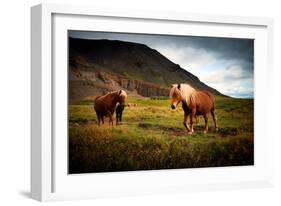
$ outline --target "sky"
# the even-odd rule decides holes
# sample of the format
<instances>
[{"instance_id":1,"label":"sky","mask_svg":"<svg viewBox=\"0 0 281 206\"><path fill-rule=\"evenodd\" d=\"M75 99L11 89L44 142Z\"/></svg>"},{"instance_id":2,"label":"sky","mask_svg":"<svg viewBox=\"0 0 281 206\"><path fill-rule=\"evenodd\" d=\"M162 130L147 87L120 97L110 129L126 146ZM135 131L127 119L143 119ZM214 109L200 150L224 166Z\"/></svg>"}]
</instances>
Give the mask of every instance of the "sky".
<instances>
[{"instance_id":1,"label":"sky","mask_svg":"<svg viewBox=\"0 0 281 206\"><path fill-rule=\"evenodd\" d=\"M105 32L83 31L69 31L69 36L77 38L92 39L102 39L117 40L140 43L144 44L156 50L173 62L180 65L184 69L194 74L204 83L216 89L222 93L229 96L239 98L253 98L254 94L254 40L250 39L225 38L217 37L176 36L166 35L144 34L132 34Z\"/></svg>"}]
</instances>

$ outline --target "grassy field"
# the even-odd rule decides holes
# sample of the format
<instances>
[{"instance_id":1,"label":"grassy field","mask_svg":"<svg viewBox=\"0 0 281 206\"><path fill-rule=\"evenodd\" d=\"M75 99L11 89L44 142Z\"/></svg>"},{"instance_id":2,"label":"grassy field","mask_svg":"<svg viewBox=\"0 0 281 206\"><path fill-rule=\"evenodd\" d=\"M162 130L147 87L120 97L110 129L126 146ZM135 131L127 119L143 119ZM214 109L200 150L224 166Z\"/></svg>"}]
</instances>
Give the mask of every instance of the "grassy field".
<instances>
[{"instance_id":1,"label":"grassy field","mask_svg":"<svg viewBox=\"0 0 281 206\"><path fill-rule=\"evenodd\" d=\"M216 97L216 111L218 119L219 131L215 133L211 116L209 119L209 133L203 134L204 121L203 119L194 127L195 133L188 136L182 123L183 119L183 112L180 105L176 110L170 110L170 100L163 98L140 98L128 97L127 103L137 104L136 106L126 107L123 113L123 121L122 125L114 126L109 126L107 118L103 126L97 126L96 117L93 107L93 103L90 99L81 101L75 105L70 105L69 110L69 173L79 173L100 172L163 169L205 167L248 165L252 165L254 161L253 156L254 145L253 128L253 100L225 98L221 97Z\"/></svg>"}]
</instances>

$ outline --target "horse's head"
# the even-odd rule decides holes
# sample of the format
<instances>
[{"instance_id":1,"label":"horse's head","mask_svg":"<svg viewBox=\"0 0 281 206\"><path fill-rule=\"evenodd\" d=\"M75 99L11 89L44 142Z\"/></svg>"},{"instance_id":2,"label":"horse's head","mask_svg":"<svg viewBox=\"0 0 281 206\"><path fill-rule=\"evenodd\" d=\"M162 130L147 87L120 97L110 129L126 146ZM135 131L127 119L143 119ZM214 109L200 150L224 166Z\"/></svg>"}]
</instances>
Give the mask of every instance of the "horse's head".
<instances>
[{"instance_id":1,"label":"horse's head","mask_svg":"<svg viewBox=\"0 0 281 206\"><path fill-rule=\"evenodd\" d=\"M182 99L181 88L181 84L172 84L171 87L170 93L171 103L171 107L172 109L176 109L176 108L180 102L181 102L183 98Z\"/></svg>"},{"instance_id":2,"label":"horse's head","mask_svg":"<svg viewBox=\"0 0 281 206\"><path fill-rule=\"evenodd\" d=\"M123 107L125 104L125 100L127 97L127 93L123 90L119 90L118 93L118 101Z\"/></svg>"}]
</instances>

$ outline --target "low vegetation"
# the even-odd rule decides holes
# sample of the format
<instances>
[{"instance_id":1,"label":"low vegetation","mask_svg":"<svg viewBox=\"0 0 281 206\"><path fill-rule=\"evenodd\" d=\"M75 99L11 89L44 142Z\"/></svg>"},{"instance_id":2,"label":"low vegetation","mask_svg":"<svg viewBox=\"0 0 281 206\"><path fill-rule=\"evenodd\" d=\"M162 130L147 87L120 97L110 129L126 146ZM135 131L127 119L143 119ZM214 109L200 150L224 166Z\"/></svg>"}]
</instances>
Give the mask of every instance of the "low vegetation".
<instances>
[{"instance_id":1,"label":"low vegetation","mask_svg":"<svg viewBox=\"0 0 281 206\"><path fill-rule=\"evenodd\" d=\"M126 107L123 114L123 124L112 127L108 125L108 118L103 126L97 126L95 113L93 107L93 101L85 100L80 102L76 105L69 105L69 173L78 173L101 172L161 169L207 167L223 166L252 165L254 161L253 156L254 152L253 125L253 100L225 98L221 97L216 97L216 112L218 117L219 131L215 132L213 127L213 123L210 116L209 123L209 133L203 134L204 121L202 117L200 121L195 127L195 132L192 136L187 134L182 123L183 119L183 112L180 106L175 110L170 110L170 103L169 99L163 97L159 98L141 98L129 97L127 102L134 106Z\"/></svg>"}]
</instances>

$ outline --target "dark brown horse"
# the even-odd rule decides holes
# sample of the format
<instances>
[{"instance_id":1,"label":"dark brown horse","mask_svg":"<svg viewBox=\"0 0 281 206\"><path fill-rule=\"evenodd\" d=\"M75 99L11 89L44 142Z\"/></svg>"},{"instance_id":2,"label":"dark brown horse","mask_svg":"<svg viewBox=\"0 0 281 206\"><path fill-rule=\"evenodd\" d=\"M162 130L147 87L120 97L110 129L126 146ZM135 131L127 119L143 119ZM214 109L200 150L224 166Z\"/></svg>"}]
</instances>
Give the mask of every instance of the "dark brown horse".
<instances>
[{"instance_id":1,"label":"dark brown horse","mask_svg":"<svg viewBox=\"0 0 281 206\"><path fill-rule=\"evenodd\" d=\"M195 116L199 116L201 115L204 117L205 121L205 126L204 133L207 133L208 129L208 114L211 113L214 123L216 132L218 130L217 121L217 119L215 113L215 100L214 98L209 92L205 91L197 91L189 85L187 84L173 84L171 87L170 93L171 103L171 109L175 109L180 102L182 103L182 107L184 111L184 119L183 123L188 133L188 134L192 134L194 131L193 126L194 128L194 120ZM190 129L187 123L187 119L189 115L190 117Z\"/></svg>"},{"instance_id":2,"label":"dark brown horse","mask_svg":"<svg viewBox=\"0 0 281 206\"><path fill-rule=\"evenodd\" d=\"M96 97L94 107L95 110L97 115L99 125L104 123L104 116L108 116L109 118L109 124L113 125L113 116L116 106L117 103L123 105L125 104L125 100L127 96L126 92L124 90L121 90L117 91L108 93L105 95Z\"/></svg>"}]
</instances>

